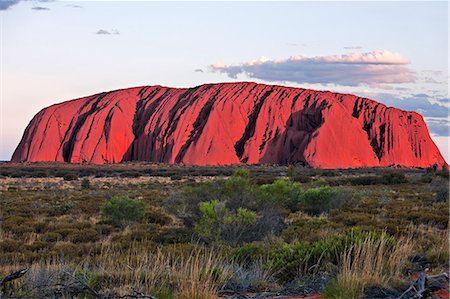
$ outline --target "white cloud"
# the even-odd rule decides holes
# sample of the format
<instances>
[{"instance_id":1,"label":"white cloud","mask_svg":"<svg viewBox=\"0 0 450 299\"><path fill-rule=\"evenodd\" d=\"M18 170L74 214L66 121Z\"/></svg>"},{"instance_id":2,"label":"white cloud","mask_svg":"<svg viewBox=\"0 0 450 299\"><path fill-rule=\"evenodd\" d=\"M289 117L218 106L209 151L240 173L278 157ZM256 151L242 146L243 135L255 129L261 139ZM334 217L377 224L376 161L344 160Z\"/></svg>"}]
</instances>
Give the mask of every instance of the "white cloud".
<instances>
[{"instance_id":1,"label":"white cloud","mask_svg":"<svg viewBox=\"0 0 450 299\"><path fill-rule=\"evenodd\" d=\"M375 86L386 84L403 83L408 83L415 82L415 74L405 66L411 62L399 53L387 51L373 51L365 53L356 53L340 55L307 57L300 55L290 57L286 59L275 60L271 60L265 57L235 65L214 64L209 67L212 71L224 73L233 78L237 78L237 74L245 74L249 77L274 82L282 82L332 84L350 86L366 85Z\"/></svg>"}]
</instances>

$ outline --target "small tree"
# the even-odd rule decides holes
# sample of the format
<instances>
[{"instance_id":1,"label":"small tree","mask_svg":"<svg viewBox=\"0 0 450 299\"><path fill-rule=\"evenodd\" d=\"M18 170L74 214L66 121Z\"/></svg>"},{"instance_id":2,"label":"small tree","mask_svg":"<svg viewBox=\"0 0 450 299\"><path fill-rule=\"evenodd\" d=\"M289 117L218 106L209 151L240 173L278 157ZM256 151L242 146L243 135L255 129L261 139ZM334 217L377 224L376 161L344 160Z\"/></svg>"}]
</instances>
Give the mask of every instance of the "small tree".
<instances>
[{"instance_id":1,"label":"small tree","mask_svg":"<svg viewBox=\"0 0 450 299\"><path fill-rule=\"evenodd\" d=\"M144 203L138 200L130 199L128 196L124 195L122 196L115 196L110 200L103 204L101 208L101 213L104 221L113 225L117 227L123 227L135 223L141 222L144 217L145 213L145 207Z\"/></svg>"}]
</instances>

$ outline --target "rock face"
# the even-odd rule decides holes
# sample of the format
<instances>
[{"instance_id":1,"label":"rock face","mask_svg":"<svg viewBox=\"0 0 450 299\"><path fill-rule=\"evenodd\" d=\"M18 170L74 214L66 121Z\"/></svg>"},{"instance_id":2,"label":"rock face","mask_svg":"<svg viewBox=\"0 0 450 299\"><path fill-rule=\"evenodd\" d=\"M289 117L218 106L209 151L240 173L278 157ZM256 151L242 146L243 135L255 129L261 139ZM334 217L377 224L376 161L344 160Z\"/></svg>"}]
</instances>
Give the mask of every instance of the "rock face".
<instances>
[{"instance_id":1,"label":"rock face","mask_svg":"<svg viewBox=\"0 0 450 299\"><path fill-rule=\"evenodd\" d=\"M434 164L442 165L445 161L431 138L421 115L388 107L369 99L343 94L244 82L236 83L208 84L193 88L185 89L152 86L132 88L103 93L54 105L41 110L29 123L11 161L60 161L76 163L85 162L101 164L128 161L144 161L201 165L210 165L244 163L272 163L279 164L302 163L313 167L338 168L399 165L409 167L427 167Z\"/></svg>"}]
</instances>

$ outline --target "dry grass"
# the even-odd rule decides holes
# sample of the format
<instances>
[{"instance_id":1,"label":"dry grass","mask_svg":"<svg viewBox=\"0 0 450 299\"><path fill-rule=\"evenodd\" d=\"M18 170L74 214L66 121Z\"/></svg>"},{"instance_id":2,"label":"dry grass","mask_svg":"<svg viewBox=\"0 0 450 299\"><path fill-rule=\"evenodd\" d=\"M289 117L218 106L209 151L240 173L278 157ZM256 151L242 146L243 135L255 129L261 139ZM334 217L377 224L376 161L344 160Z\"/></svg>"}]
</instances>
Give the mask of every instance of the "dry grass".
<instances>
[{"instance_id":1,"label":"dry grass","mask_svg":"<svg viewBox=\"0 0 450 299\"><path fill-rule=\"evenodd\" d=\"M50 259L33 264L25 277L12 283L8 288L16 294L23 293L29 295L46 296L62 289L61 285L65 285L68 292L77 286L81 289L85 286L99 291L104 295L120 295L130 294L132 287L146 294L160 294L164 291L167 297L194 299L200 299L217 298L217 293L225 284L232 275L229 264L219 250L196 246L189 249L156 250L152 252L147 246L137 243L125 250L108 245L103 246L101 253L93 259L88 258L78 264L70 263L65 263L63 259ZM11 265L1 269L5 273L16 271L24 265ZM70 293L61 294L70 297ZM172 293L169 297L166 292Z\"/></svg>"},{"instance_id":2,"label":"dry grass","mask_svg":"<svg viewBox=\"0 0 450 299\"><path fill-rule=\"evenodd\" d=\"M344 299L358 298L365 288L370 286L387 287L399 284L402 280L402 271L408 262L407 258L413 251L414 244L411 238L401 238L394 242L387 234L383 233L378 237L374 235L369 236L363 241L348 249L341 257L340 272L334 281L330 283L326 290L327 298L346 298Z\"/></svg>"}]
</instances>

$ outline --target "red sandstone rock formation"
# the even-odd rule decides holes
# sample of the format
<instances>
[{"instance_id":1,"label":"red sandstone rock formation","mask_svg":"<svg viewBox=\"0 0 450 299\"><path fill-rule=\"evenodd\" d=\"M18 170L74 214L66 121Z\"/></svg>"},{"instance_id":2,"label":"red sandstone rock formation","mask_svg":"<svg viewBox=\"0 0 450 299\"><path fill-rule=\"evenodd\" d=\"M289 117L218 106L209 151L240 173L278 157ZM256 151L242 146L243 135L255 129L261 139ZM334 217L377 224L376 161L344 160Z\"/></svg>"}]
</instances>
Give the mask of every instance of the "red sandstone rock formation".
<instances>
[{"instance_id":1,"label":"red sandstone rock formation","mask_svg":"<svg viewBox=\"0 0 450 299\"><path fill-rule=\"evenodd\" d=\"M209 84L187 89L169 88L160 86L140 87L107 92L54 105L40 111L29 124L13 156L11 161L53 161L101 163L117 163L123 161L144 161L206 165L245 163L273 163L277 164L302 163L313 167L338 168L399 165L409 167L427 167L434 164L442 165L445 161L431 138L421 115L388 107L372 100L351 95L253 83L225 83L221 84Z\"/></svg>"}]
</instances>

